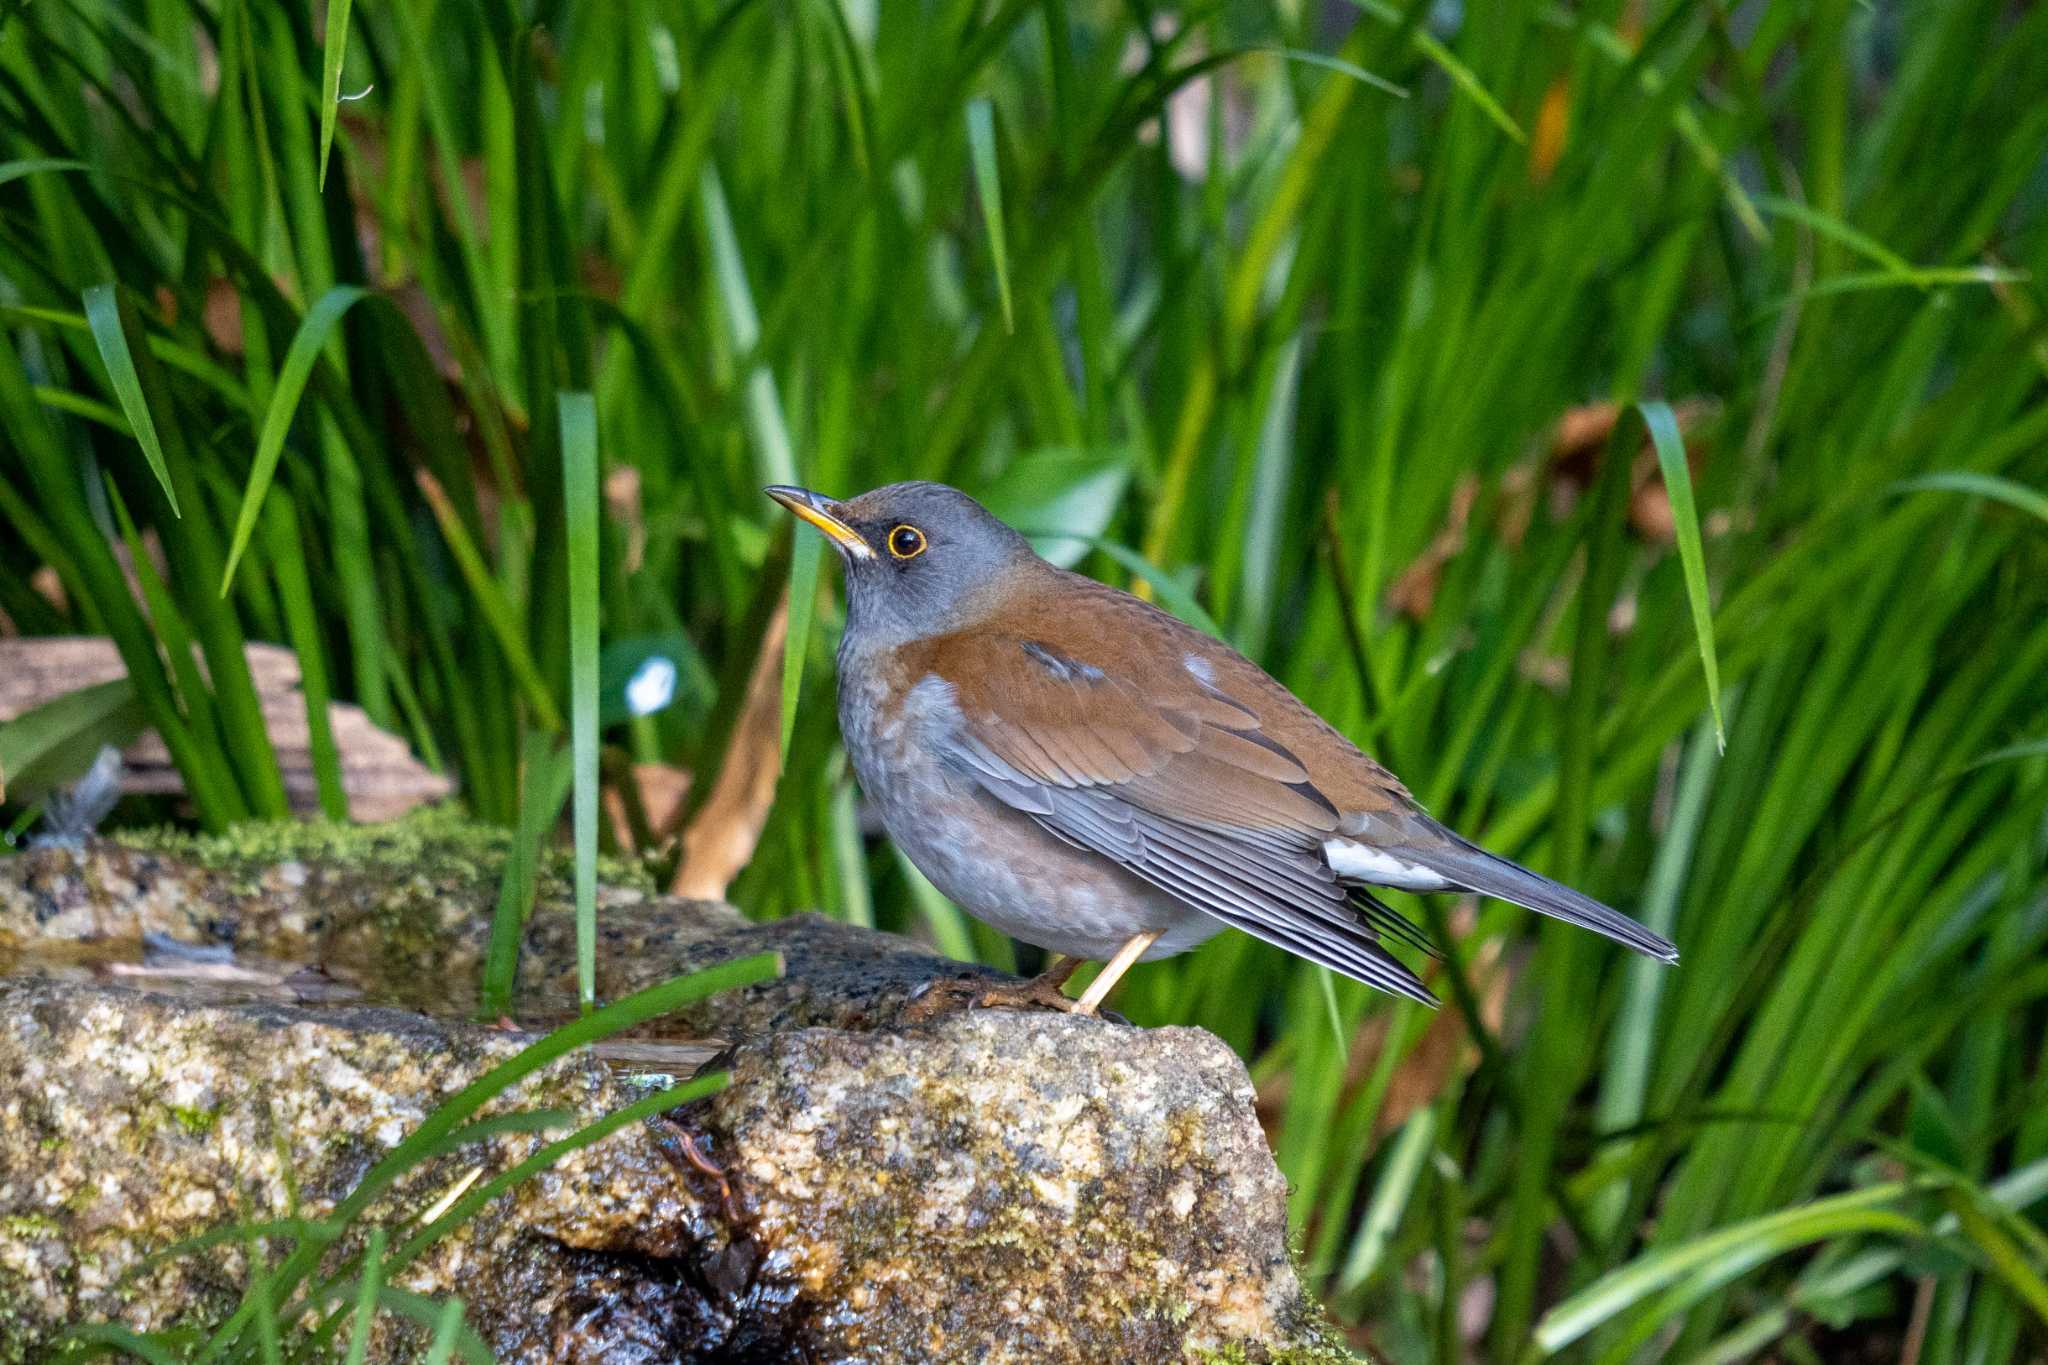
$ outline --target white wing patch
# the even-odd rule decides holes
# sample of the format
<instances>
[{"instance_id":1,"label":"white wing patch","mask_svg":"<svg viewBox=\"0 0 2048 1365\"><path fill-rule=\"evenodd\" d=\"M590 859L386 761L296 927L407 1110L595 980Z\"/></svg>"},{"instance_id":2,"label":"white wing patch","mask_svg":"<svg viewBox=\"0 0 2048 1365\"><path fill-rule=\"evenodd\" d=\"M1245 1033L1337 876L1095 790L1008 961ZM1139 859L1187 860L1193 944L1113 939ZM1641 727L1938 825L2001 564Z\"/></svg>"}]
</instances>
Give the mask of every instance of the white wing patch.
<instances>
[{"instance_id":1,"label":"white wing patch","mask_svg":"<svg viewBox=\"0 0 2048 1365\"><path fill-rule=\"evenodd\" d=\"M1323 850L1326 860L1339 877L1405 890L1427 892L1449 889L1450 884L1438 873L1367 845L1339 838L1324 841Z\"/></svg>"}]
</instances>

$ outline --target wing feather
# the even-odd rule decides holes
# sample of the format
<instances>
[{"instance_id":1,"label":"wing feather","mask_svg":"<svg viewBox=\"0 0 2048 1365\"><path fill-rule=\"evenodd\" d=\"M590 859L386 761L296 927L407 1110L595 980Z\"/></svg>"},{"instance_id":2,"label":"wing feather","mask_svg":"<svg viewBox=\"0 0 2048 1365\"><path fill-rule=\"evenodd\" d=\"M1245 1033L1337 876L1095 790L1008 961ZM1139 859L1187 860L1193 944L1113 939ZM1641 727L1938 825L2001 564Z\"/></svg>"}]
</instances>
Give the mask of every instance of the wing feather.
<instances>
[{"instance_id":1,"label":"wing feather","mask_svg":"<svg viewBox=\"0 0 2048 1365\"><path fill-rule=\"evenodd\" d=\"M949 760L997 800L1029 816L1060 839L1109 859L1185 904L1296 955L1405 998L1435 1003L1419 979L1384 947L1321 852L1337 820L1294 754L1258 731L1254 713L1190 675L1187 687L1149 698L1108 679L1102 669L1074 667L1062 652L1041 676L1013 669L998 709L974 704L954 678L941 671L957 699L958 725L943 740Z\"/></svg>"}]
</instances>

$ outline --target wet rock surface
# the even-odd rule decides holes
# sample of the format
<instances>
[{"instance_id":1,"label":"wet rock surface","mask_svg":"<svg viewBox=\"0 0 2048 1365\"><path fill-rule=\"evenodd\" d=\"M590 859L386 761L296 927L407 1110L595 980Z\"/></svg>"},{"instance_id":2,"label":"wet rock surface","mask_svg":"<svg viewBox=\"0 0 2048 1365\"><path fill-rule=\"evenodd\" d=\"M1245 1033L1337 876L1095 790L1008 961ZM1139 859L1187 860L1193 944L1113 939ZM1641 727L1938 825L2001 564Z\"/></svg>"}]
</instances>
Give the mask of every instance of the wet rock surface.
<instances>
[{"instance_id":1,"label":"wet rock surface","mask_svg":"<svg viewBox=\"0 0 2048 1365\"><path fill-rule=\"evenodd\" d=\"M1284 1187L1253 1115L1251 1086L1237 1057L1209 1034L1039 1013L985 1011L899 1028L896 1012L917 986L960 969L906 941L807 916L754 925L728 907L658 897L628 868L612 868L600 916L600 994L614 998L682 972L772 948L784 954L786 975L665 1016L602 1056L571 1053L491 1102L480 1116L559 1110L549 1131L500 1131L420 1165L377 1200L329 1253L337 1267L377 1222L402 1246L416 1218L462 1180L488 1180L562 1136L708 1064L731 1074L725 1089L568 1153L420 1253L394 1277L408 1291L463 1297L469 1321L502 1361L1112 1361L1337 1359L1287 1257ZM65 1323L109 1319L142 1329L218 1320L239 1298L249 1263L239 1240L168 1258L150 1254L235 1221L324 1217L441 1102L529 1043L573 1003L573 935L560 868L547 869L522 968L520 1030L469 1023L502 851L490 839L434 816L382 831L276 830L233 844L168 841L39 850L0 862L0 1361L36 1358ZM376 1358L408 1359L424 1338L382 1318Z\"/></svg>"}]
</instances>

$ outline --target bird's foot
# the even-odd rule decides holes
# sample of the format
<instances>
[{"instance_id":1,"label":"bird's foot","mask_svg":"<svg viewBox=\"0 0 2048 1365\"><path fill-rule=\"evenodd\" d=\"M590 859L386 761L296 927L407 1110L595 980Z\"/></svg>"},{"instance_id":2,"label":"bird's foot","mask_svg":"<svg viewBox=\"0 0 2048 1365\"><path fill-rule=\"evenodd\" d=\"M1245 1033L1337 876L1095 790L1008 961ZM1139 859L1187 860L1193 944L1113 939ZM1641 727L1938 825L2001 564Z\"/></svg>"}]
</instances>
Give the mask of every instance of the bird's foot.
<instances>
[{"instance_id":1,"label":"bird's foot","mask_svg":"<svg viewBox=\"0 0 2048 1365\"><path fill-rule=\"evenodd\" d=\"M982 975L938 979L924 985L903 1007L898 1021L908 1024L920 1024L961 1009L996 1008L1037 1009L1076 1012L1079 1002L1065 995L1062 988L1074 969L1064 966L1022 981L993 981Z\"/></svg>"}]
</instances>

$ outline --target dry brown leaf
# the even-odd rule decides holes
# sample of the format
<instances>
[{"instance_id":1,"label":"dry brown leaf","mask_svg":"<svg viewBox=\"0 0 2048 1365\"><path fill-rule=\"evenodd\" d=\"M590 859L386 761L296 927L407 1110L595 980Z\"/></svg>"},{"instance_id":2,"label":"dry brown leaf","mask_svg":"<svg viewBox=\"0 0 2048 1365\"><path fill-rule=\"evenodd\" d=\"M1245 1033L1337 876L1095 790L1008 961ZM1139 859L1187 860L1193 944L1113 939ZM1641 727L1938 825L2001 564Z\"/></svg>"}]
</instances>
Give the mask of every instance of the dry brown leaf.
<instances>
[{"instance_id":1,"label":"dry brown leaf","mask_svg":"<svg viewBox=\"0 0 2048 1365\"><path fill-rule=\"evenodd\" d=\"M244 343L241 296L232 282L222 276L208 281L203 304L202 325L209 338L218 349L229 355L241 355Z\"/></svg>"},{"instance_id":2,"label":"dry brown leaf","mask_svg":"<svg viewBox=\"0 0 2048 1365\"><path fill-rule=\"evenodd\" d=\"M743 705L721 767L705 801L683 834L683 857L673 888L675 894L691 898L722 900L732 880L753 856L772 804L780 768L780 682L787 623L786 599L770 620L748 683Z\"/></svg>"},{"instance_id":3,"label":"dry brown leaf","mask_svg":"<svg viewBox=\"0 0 2048 1365\"><path fill-rule=\"evenodd\" d=\"M343 786L352 820L365 823L386 821L452 794L453 782L418 762L403 739L377 728L359 706L335 702L329 706L329 722L341 761ZM125 677L127 671L113 642L100 637L34 637L0 640L0 724L64 693ZM291 807L300 816L318 813L318 789L310 751L310 728L295 653L275 645L251 643L244 650ZM183 782L162 739L152 729L139 736L124 750L123 793L173 795L184 792Z\"/></svg>"},{"instance_id":4,"label":"dry brown leaf","mask_svg":"<svg viewBox=\"0 0 2048 1365\"><path fill-rule=\"evenodd\" d=\"M1375 1140L1401 1127L1416 1110L1434 1102L1452 1081L1470 1074L1480 1058L1460 1010L1447 1007L1433 1013L1422 1037L1397 1063L1375 1122ZM1489 1033L1500 1033L1513 973L1506 966L1501 941L1495 940L1482 945L1467 965L1482 1021ZM1368 1013L1351 1039L1343 1085L1347 1099L1367 1083L1379 1064L1395 1014L1382 1008ZM1292 1075L1282 1069L1258 1087L1257 1112L1269 1134L1276 1134L1286 1107ZM1462 941L1472 934L1476 921L1476 906L1466 897L1452 915L1447 929L1455 940ZM1439 968L1431 985L1440 997L1448 994Z\"/></svg>"},{"instance_id":5,"label":"dry brown leaf","mask_svg":"<svg viewBox=\"0 0 2048 1365\"><path fill-rule=\"evenodd\" d=\"M647 536L642 500L640 471L632 465L620 465L605 475L603 490L608 520L614 525L624 527L626 534L626 547L622 568L629 575L638 571L644 562Z\"/></svg>"},{"instance_id":6,"label":"dry brown leaf","mask_svg":"<svg viewBox=\"0 0 2048 1365\"><path fill-rule=\"evenodd\" d=\"M1529 160L1529 176L1532 184L1542 185L1551 177L1563 155L1568 139L1572 101L1572 93L1569 76L1559 76L1546 90L1540 105L1530 141Z\"/></svg>"},{"instance_id":7,"label":"dry brown leaf","mask_svg":"<svg viewBox=\"0 0 2048 1365\"><path fill-rule=\"evenodd\" d=\"M1440 530L1420 556L1398 575L1388 590L1388 604L1394 610L1419 620L1427 616L1433 604L1443 567L1465 547L1467 525L1481 485L1475 476L1461 478L1453 491L1446 527Z\"/></svg>"},{"instance_id":8,"label":"dry brown leaf","mask_svg":"<svg viewBox=\"0 0 2048 1365\"><path fill-rule=\"evenodd\" d=\"M1520 546L1539 505L1546 504L1553 519L1564 520L1594 477L1601 455L1622 412L1612 401L1581 405L1564 412L1550 436L1543 460L1517 462L1502 473L1491 515L1497 535L1510 547ZM1425 549L1394 578L1385 593L1388 609L1420 621L1430 612L1444 568L1465 548L1480 485L1468 478L1456 485L1444 526ZM1643 540L1661 546L1673 543L1675 528L1667 494L1647 439L1631 468L1630 525ZM1691 434L1715 411L1712 400L1689 399L1674 404L1674 414L1687 441L1689 462L1696 467L1702 455Z\"/></svg>"},{"instance_id":9,"label":"dry brown leaf","mask_svg":"<svg viewBox=\"0 0 2048 1365\"><path fill-rule=\"evenodd\" d=\"M655 849L665 845L675 832L691 782L691 774L682 768L663 764L636 763L631 766L630 777ZM608 784L602 797L619 846L645 853L654 849L639 847L626 804L614 786Z\"/></svg>"},{"instance_id":10,"label":"dry brown leaf","mask_svg":"<svg viewBox=\"0 0 2048 1365\"><path fill-rule=\"evenodd\" d=\"M1433 1103L1453 1081L1470 1074L1481 1056L1460 1010L1445 1008L1434 1013L1423 1036L1395 1068L1374 1127L1376 1139L1403 1126L1416 1111ZM1512 974L1504 968L1500 940L1485 943L1468 966L1483 1026L1496 1036L1500 1030ZM1452 932L1460 938L1470 932L1472 916L1469 904L1456 917Z\"/></svg>"},{"instance_id":11,"label":"dry brown leaf","mask_svg":"<svg viewBox=\"0 0 2048 1365\"><path fill-rule=\"evenodd\" d=\"M36 569L31 575L30 586L60 613L68 611L68 597L60 577L53 567L45 565Z\"/></svg>"}]
</instances>

